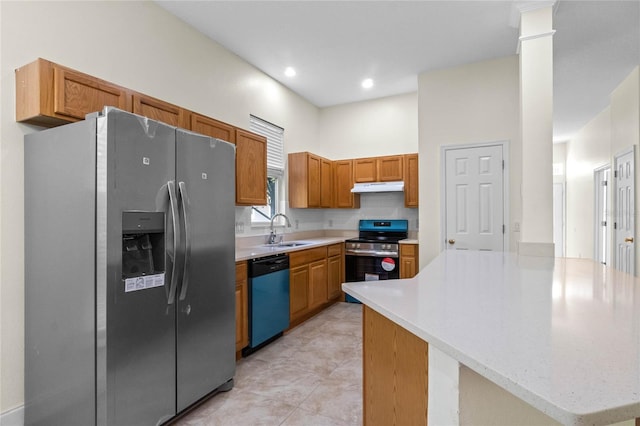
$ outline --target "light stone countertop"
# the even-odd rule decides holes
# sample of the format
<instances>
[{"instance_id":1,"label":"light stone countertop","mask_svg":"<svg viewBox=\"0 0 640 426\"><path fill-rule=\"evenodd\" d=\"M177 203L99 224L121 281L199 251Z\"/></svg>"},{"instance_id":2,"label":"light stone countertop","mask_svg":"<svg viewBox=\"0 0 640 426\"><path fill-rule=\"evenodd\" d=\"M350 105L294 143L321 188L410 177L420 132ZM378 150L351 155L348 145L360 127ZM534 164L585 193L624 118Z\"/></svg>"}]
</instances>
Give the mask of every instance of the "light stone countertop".
<instances>
[{"instance_id":1,"label":"light stone countertop","mask_svg":"<svg viewBox=\"0 0 640 426\"><path fill-rule=\"evenodd\" d=\"M342 284L343 290L476 372L563 424L572 425L603 425L640 417L640 280L588 259L523 257L511 252L443 251L413 279Z\"/></svg>"},{"instance_id":2,"label":"light stone countertop","mask_svg":"<svg viewBox=\"0 0 640 426\"><path fill-rule=\"evenodd\" d=\"M416 239L404 239L399 241L399 244L419 244L419 241Z\"/></svg>"},{"instance_id":3,"label":"light stone countertop","mask_svg":"<svg viewBox=\"0 0 640 426\"><path fill-rule=\"evenodd\" d=\"M298 241L308 243L303 245L292 247L285 247L277 245L268 246L265 244L258 245L250 247L236 248L235 257L236 261L240 261L263 257L283 253L288 253L296 251L344 242L345 238L341 237L318 237L314 238L294 239L291 241Z\"/></svg>"}]
</instances>

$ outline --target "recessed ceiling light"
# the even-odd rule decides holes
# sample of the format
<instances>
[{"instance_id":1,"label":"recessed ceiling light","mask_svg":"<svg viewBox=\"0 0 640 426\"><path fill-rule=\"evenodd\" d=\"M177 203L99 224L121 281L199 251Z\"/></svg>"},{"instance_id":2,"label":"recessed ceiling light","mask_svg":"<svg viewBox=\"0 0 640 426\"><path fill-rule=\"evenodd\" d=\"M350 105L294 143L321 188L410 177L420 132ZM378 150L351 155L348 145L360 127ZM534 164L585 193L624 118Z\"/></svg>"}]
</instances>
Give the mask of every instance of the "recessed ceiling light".
<instances>
[{"instance_id":1,"label":"recessed ceiling light","mask_svg":"<svg viewBox=\"0 0 640 426\"><path fill-rule=\"evenodd\" d=\"M363 88L367 89L373 87L373 80L370 78L366 78L368 79L363 80L361 84Z\"/></svg>"},{"instance_id":2,"label":"recessed ceiling light","mask_svg":"<svg viewBox=\"0 0 640 426\"><path fill-rule=\"evenodd\" d=\"M285 75L289 77L294 77L296 74L296 72L294 68L292 67L287 67L285 70Z\"/></svg>"}]
</instances>

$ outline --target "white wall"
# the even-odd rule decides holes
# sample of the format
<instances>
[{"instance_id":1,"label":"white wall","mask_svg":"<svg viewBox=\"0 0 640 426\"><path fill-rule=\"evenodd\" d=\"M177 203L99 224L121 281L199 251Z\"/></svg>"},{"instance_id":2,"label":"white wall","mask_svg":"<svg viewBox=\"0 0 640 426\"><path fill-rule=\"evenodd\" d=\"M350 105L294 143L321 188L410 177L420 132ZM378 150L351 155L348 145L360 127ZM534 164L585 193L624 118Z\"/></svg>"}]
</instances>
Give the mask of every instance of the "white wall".
<instances>
[{"instance_id":1,"label":"white wall","mask_svg":"<svg viewBox=\"0 0 640 426\"><path fill-rule=\"evenodd\" d=\"M611 104L611 144L612 154L615 154L633 145L640 143L640 70L637 66L620 84L612 93L610 98Z\"/></svg>"},{"instance_id":2,"label":"white wall","mask_svg":"<svg viewBox=\"0 0 640 426\"><path fill-rule=\"evenodd\" d=\"M620 83L610 96L610 105L585 125L567 144L566 172L567 188L567 256L593 258L594 230L593 216L594 202L594 192L593 173L594 169L606 164L613 164L613 158L619 152L631 146L636 146L636 192L640 186L640 174L638 170L639 160L638 155L640 140L640 68L637 67ZM640 270L640 255L636 249L636 275ZM638 209L636 209L636 225L638 222ZM608 210L615 214L613 206ZM638 236L638 229L636 229L636 241Z\"/></svg>"},{"instance_id":3,"label":"white wall","mask_svg":"<svg viewBox=\"0 0 640 426\"><path fill-rule=\"evenodd\" d=\"M370 101L354 103L321 109L318 144L314 153L335 160L371 156L378 156L418 152L418 114L417 110L418 94L414 93L388 97Z\"/></svg>"},{"instance_id":4,"label":"white wall","mask_svg":"<svg viewBox=\"0 0 640 426\"><path fill-rule=\"evenodd\" d=\"M566 171L567 144L565 141L560 143L554 143L552 148L553 152L552 160L554 165L558 164L561 166L562 170L560 174L556 174L554 171L553 180L554 183L565 183L566 177L565 173Z\"/></svg>"},{"instance_id":5,"label":"white wall","mask_svg":"<svg viewBox=\"0 0 640 426\"><path fill-rule=\"evenodd\" d=\"M566 256L592 258L594 250L594 169L610 163L611 159L610 116L610 109L608 107L589 122L574 138L567 143L566 178Z\"/></svg>"},{"instance_id":6,"label":"white wall","mask_svg":"<svg viewBox=\"0 0 640 426\"><path fill-rule=\"evenodd\" d=\"M440 252L441 242L440 228L441 180L440 150L442 145L463 144L508 140L510 152L510 223L521 222L520 186L521 182L521 151L519 121L519 76L517 55L476 63L455 68L424 73L419 76L418 106L420 170L420 210L419 214L420 228L420 264L425 265ZM515 250L518 233L510 232L510 249Z\"/></svg>"},{"instance_id":7,"label":"white wall","mask_svg":"<svg viewBox=\"0 0 640 426\"><path fill-rule=\"evenodd\" d=\"M152 2L0 2L0 30L2 45L0 60L1 86L0 156L2 163L0 175L0 256L3 265L0 273L1 327L0 413L23 404L23 190L23 136L39 128L15 123L15 106L14 69L41 57L248 129L249 113L286 127L288 150L308 149L315 146L319 116L317 108L172 16Z\"/></svg>"}]
</instances>

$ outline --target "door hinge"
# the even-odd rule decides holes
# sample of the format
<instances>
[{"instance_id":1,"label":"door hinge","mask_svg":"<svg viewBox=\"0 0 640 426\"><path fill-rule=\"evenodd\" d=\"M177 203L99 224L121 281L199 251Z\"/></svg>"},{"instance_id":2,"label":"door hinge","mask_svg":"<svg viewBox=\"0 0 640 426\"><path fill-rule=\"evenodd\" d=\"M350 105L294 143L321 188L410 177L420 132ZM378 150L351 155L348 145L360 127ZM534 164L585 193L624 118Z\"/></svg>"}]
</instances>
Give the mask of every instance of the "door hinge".
<instances>
[{"instance_id":1,"label":"door hinge","mask_svg":"<svg viewBox=\"0 0 640 426\"><path fill-rule=\"evenodd\" d=\"M502 226L502 233L505 234L506 230L506 228L504 224Z\"/></svg>"},{"instance_id":2,"label":"door hinge","mask_svg":"<svg viewBox=\"0 0 640 426\"><path fill-rule=\"evenodd\" d=\"M602 221L601 224L603 226L607 226L607 221Z\"/></svg>"},{"instance_id":3,"label":"door hinge","mask_svg":"<svg viewBox=\"0 0 640 426\"><path fill-rule=\"evenodd\" d=\"M617 224L618 223L614 222L614 229L617 229Z\"/></svg>"},{"instance_id":4,"label":"door hinge","mask_svg":"<svg viewBox=\"0 0 640 426\"><path fill-rule=\"evenodd\" d=\"M618 173L616 169L614 172L614 177L618 177Z\"/></svg>"},{"instance_id":5,"label":"door hinge","mask_svg":"<svg viewBox=\"0 0 640 426\"><path fill-rule=\"evenodd\" d=\"M505 160L502 160L502 168L504 171L505 167Z\"/></svg>"},{"instance_id":6,"label":"door hinge","mask_svg":"<svg viewBox=\"0 0 640 426\"><path fill-rule=\"evenodd\" d=\"M602 186L607 186L608 184L606 180L604 181L602 181Z\"/></svg>"}]
</instances>

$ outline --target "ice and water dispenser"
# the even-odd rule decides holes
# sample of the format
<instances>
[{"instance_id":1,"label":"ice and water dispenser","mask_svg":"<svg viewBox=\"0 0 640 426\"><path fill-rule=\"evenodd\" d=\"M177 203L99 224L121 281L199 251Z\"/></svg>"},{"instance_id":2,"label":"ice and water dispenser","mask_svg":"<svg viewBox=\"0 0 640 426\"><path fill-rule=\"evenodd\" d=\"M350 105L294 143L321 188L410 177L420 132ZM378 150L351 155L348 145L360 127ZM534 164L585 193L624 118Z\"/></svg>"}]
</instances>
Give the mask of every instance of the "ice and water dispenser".
<instances>
[{"instance_id":1,"label":"ice and water dispenser","mask_svg":"<svg viewBox=\"0 0 640 426\"><path fill-rule=\"evenodd\" d=\"M165 218L163 212L125 211L122 216L122 276L125 286L125 292L137 291L164 285L165 273Z\"/></svg>"}]
</instances>

